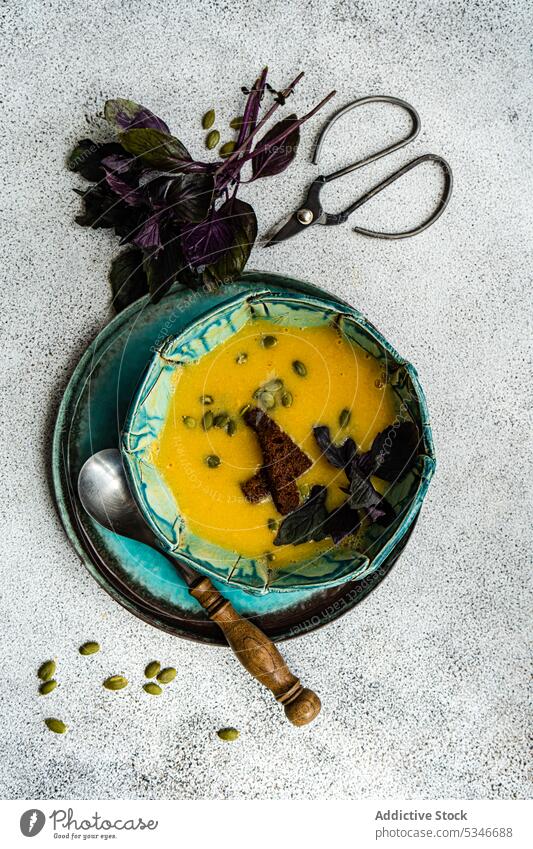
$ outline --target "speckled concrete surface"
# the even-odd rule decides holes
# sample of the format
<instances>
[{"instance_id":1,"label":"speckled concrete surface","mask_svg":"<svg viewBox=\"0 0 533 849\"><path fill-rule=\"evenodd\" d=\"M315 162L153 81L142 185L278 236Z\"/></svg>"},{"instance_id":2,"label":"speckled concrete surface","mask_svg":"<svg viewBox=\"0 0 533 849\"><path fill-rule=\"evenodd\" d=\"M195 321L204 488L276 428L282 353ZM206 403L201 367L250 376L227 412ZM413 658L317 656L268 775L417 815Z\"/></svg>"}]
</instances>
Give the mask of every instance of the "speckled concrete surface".
<instances>
[{"instance_id":1,"label":"speckled concrete surface","mask_svg":"<svg viewBox=\"0 0 533 849\"><path fill-rule=\"evenodd\" d=\"M531 647L527 501L531 496L527 414L530 379L525 298L531 275L531 71L528 55L528 2L364 2L296 0L286 2L100 2L6 2L1 6L3 41L0 60L7 75L0 130L5 181L2 193L2 471L1 480L2 699L0 793L7 798L79 798L530 797L526 755L528 656ZM435 227L410 242L382 243L354 235L349 227L321 230L271 251L255 250L250 265L310 279L356 304L419 369L432 415L439 465L419 526L401 562L373 595L338 623L283 648L290 665L323 696L324 712L313 728L291 729L268 693L247 678L230 653L177 641L142 624L114 604L82 568L62 531L49 490L48 467L54 413L69 375L84 347L109 317L106 272L117 245L111 235L84 231L74 224L76 179L64 167L65 152L88 129L85 117L101 107L106 96L129 96L157 111L198 155L203 149L197 119L213 103L228 120L242 108L239 90L265 62L280 85L304 68L307 73L293 106L308 107L334 86L338 105L369 93L389 93L409 99L421 112L423 129L412 149L396 153L394 163L406 162L414 152L441 152L455 168L456 188L450 209ZM377 227L414 222L429 209L438 189L438 176L428 168L412 175L357 215L357 222ZM336 128L324 166L351 160L402 128L390 111L375 109ZM290 172L251 192L263 232L288 210L313 172L307 156L317 121L305 133L298 161ZM153 656L178 666L178 679L162 700L143 698L139 687L110 698L95 683L111 671L140 682L143 664ZM34 669L48 655L58 656L63 687L44 705L36 695ZM392 159L351 177L328 195L336 208L392 169ZM41 718L50 712L66 719L73 729L64 739L45 732ZM103 653L81 665L76 647L90 637L101 641ZM242 729L239 743L221 745L214 730L229 723Z\"/></svg>"}]
</instances>

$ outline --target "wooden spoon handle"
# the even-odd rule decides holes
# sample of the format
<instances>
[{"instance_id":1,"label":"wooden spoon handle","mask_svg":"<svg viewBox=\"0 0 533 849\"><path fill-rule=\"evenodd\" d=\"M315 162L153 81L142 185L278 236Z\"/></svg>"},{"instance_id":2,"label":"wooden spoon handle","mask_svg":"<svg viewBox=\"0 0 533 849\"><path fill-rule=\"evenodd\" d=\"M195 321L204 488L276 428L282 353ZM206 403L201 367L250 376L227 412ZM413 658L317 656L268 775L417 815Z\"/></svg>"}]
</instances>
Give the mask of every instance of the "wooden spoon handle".
<instances>
[{"instance_id":1,"label":"wooden spoon handle","mask_svg":"<svg viewBox=\"0 0 533 849\"><path fill-rule=\"evenodd\" d=\"M280 653L270 639L253 624L239 615L228 601L215 588L208 578L204 577L189 589L190 594L199 601L212 621L216 622L223 632L229 645L242 665L262 684L272 691L277 701L283 704L287 718L295 725L301 726L311 722L320 713L321 703L319 697L311 690L303 687L299 680L290 671Z\"/></svg>"}]
</instances>

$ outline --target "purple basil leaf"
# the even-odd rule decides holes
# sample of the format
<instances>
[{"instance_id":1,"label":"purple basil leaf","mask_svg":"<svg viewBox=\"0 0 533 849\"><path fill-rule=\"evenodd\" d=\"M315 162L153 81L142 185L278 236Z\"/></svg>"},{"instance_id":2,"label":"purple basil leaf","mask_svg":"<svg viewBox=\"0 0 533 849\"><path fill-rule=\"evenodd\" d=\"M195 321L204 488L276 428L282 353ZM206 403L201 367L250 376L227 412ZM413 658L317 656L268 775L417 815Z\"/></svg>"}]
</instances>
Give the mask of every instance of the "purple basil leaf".
<instances>
[{"instance_id":1,"label":"purple basil leaf","mask_svg":"<svg viewBox=\"0 0 533 849\"><path fill-rule=\"evenodd\" d=\"M337 468L343 469L349 466L356 452L356 445L353 439L347 438L342 444L337 445L332 442L330 435L330 429L326 426L318 426L313 428L313 432L318 446L323 454L330 464Z\"/></svg>"},{"instance_id":2,"label":"purple basil leaf","mask_svg":"<svg viewBox=\"0 0 533 849\"><path fill-rule=\"evenodd\" d=\"M292 115L277 123L258 141L252 153L260 148L264 148L252 158L252 171L253 179L277 175L286 169L296 155L300 138L299 124L296 115ZM280 134L288 130L294 124L294 129L285 136L281 141L277 141Z\"/></svg>"},{"instance_id":3,"label":"purple basil leaf","mask_svg":"<svg viewBox=\"0 0 533 849\"><path fill-rule=\"evenodd\" d=\"M70 170L80 174L82 177L91 182L99 182L104 176L104 170L101 165L107 157L124 152L118 143L108 143L102 144L96 143L89 139L82 139L75 147L70 154L67 160L67 164Z\"/></svg>"},{"instance_id":4,"label":"purple basil leaf","mask_svg":"<svg viewBox=\"0 0 533 849\"><path fill-rule=\"evenodd\" d=\"M382 497L374 488L369 478L359 464L359 457L357 454L354 458L348 471L348 477L350 481L350 492L348 500L353 509L369 509L378 505Z\"/></svg>"},{"instance_id":5,"label":"purple basil leaf","mask_svg":"<svg viewBox=\"0 0 533 849\"><path fill-rule=\"evenodd\" d=\"M310 541L319 541L325 538L328 534L326 527L328 515L325 503L327 494L326 487L315 485L312 489L308 499L296 510L283 519L274 540L274 545L299 544Z\"/></svg>"},{"instance_id":6,"label":"purple basil leaf","mask_svg":"<svg viewBox=\"0 0 533 849\"><path fill-rule=\"evenodd\" d=\"M146 294L148 290L146 275L143 266L143 254L141 250L129 248L121 253L112 261L110 271L110 279L113 295L113 305L116 312L120 312L136 300Z\"/></svg>"},{"instance_id":7,"label":"purple basil leaf","mask_svg":"<svg viewBox=\"0 0 533 849\"><path fill-rule=\"evenodd\" d=\"M252 207L248 204L235 198L231 198L200 223L184 228L182 238L183 251L188 262L194 269L209 266L208 273L215 282L225 282L238 276L246 262L257 233L257 223Z\"/></svg>"},{"instance_id":8,"label":"purple basil leaf","mask_svg":"<svg viewBox=\"0 0 533 849\"><path fill-rule=\"evenodd\" d=\"M118 132L122 132L134 128L144 128L160 130L165 133L169 133L170 131L166 123L159 118L146 108L130 100L118 98L106 102L104 109L104 114L107 121L113 125Z\"/></svg>"},{"instance_id":9,"label":"purple basil leaf","mask_svg":"<svg viewBox=\"0 0 533 849\"><path fill-rule=\"evenodd\" d=\"M347 500L337 508L330 512L326 524L327 533L331 536L336 544L340 542L347 536L354 533L359 529L360 523L360 516L357 510L352 509Z\"/></svg>"},{"instance_id":10,"label":"purple basil leaf","mask_svg":"<svg viewBox=\"0 0 533 849\"><path fill-rule=\"evenodd\" d=\"M111 171L115 174L124 174L128 172L135 163L134 159L130 156L125 156L122 148L118 145L120 153L116 152L106 156L102 160L102 165L109 171Z\"/></svg>"},{"instance_id":11,"label":"purple basil leaf","mask_svg":"<svg viewBox=\"0 0 533 849\"><path fill-rule=\"evenodd\" d=\"M395 425L391 425L376 436L369 454L370 460L363 461L372 466L372 473L384 480L393 481L406 474L414 464L418 455L420 440L419 432L416 424L410 421L406 421Z\"/></svg>"},{"instance_id":12,"label":"purple basil leaf","mask_svg":"<svg viewBox=\"0 0 533 849\"><path fill-rule=\"evenodd\" d=\"M111 190L129 206L136 206L143 202L143 197L142 192L123 179L115 173L106 169L105 175L105 179Z\"/></svg>"},{"instance_id":13,"label":"purple basil leaf","mask_svg":"<svg viewBox=\"0 0 533 849\"><path fill-rule=\"evenodd\" d=\"M162 244L161 241L159 215L153 214L142 224L135 234L132 240L134 244L141 248L149 249L152 248L160 248Z\"/></svg>"},{"instance_id":14,"label":"purple basil leaf","mask_svg":"<svg viewBox=\"0 0 533 849\"><path fill-rule=\"evenodd\" d=\"M206 218L213 198L214 186L214 178L208 173L193 174L183 173L168 177L163 177L150 183L148 188L150 199L154 206L164 209L166 213L177 221L187 223L199 223Z\"/></svg>"},{"instance_id":15,"label":"purple basil leaf","mask_svg":"<svg viewBox=\"0 0 533 849\"><path fill-rule=\"evenodd\" d=\"M227 202L234 225L234 237L232 247L222 254L217 261L208 265L204 272L204 282L211 287L231 282L239 277L245 267L256 239L258 227L255 212L249 204L234 197Z\"/></svg>"}]
</instances>

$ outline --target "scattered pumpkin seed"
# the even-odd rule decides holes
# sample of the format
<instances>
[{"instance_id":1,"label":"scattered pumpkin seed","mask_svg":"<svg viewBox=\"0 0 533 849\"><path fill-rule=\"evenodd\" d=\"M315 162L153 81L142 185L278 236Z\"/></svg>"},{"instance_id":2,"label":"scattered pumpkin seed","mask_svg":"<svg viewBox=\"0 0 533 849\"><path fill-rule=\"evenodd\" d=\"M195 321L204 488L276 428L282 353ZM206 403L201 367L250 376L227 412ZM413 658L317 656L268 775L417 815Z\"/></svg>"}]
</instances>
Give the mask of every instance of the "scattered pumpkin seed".
<instances>
[{"instance_id":1,"label":"scattered pumpkin seed","mask_svg":"<svg viewBox=\"0 0 533 849\"><path fill-rule=\"evenodd\" d=\"M232 741L236 740L240 736L240 732L234 728L225 728L217 731L217 734L221 740L228 741Z\"/></svg>"},{"instance_id":2,"label":"scattered pumpkin seed","mask_svg":"<svg viewBox=\"0 0 533 849\"><path fill-rule=\"evenodd\" d=\"M275 556L272 552L268 552L265 554L265 558L267 562L271 562L275 560Z\"/></svg>"},{"instance_id":3,"label":"scattered pumpkin seed","mask_svg":"<svg viewBox=\"0 0 533 849\"><path fill-rule=\"evenodd\" d=\"M94 641L90 641L83 644L79 649L79 653L84 656L92 655L100 651L100 644Z\"/></svg>"},{"instance_id":4,"label":"scattered pumpkin seed","mask_svg":"<svg viewBox=\"0 0 533 849\"><path fill-rule=\"evenodd\" d=\"M151 695L156 696L161 695L163 691L161 687L156 683L151 681L144 684L143 687L144 691Z\"/></svg>"},{"instance_id":5,"label":"scattered pumpkin seed","mask_svg":"<svg viewBox=\"0 0 533 849\"><path fill-rule=\"evenodd\" d=\"M272 392L267 391L263 391L259 394L258 399L259 403L267 410L272 409L276 406L276 401L274 396Z\"/></svg>"},{"instance_id":6,"label":"scattered pumpkin seed","mask_svg":"<svg viewBox=\"0 0 533 849\"><path fill-rule=\"evenodd\" d=\"M210 129L213 125L215 121L215 110L210 108L204 115L202 119L202 125L203 129Z\"/></svg>"},{"instance_id":7,"label":"scattered pumpkin seed","mask_svg":"<svg viewBox=\"0 0 533 849\"><path fill-rule=\"evenodd\" d=\"M241 128L243 126L244 120L244 116L239 116L234 118L230 121L229 125L231 128L236 130Z\"/></svg>"},{"instance_id":8,"label":"scattered pumpkin seed","mask_svg":"<svg viewBox=\"0 0 533 849\"><path fill-rule=\"evenodd\" d=\"M205 431L209 430L213 425L214 417L212 411L207 411L202 418L202 426Z\"/></svg>"},{"instance_id":9,"label":"scattered pumpkin seed","mask_svg":"<svg viewBox=\"0 0 533 849\"><path fill-rule=\"evenodd\" d=\"M46 695L52 692L57 686L57 680L51 679L42 683L39 688L39 693L42 695Z\"/></svg>"},{"instance_id":10,"label":"scattered pumpkin seed","mask_svg":"<svg viewBox=\"0 0 533 849\"><path fill-rule=\"evenodd\" d=\"M226 158L232 154L236 148L236 141L229 141L222 145L219 151L219 153L222 158Z\"/></svg>"},{"instance_id":11,"label":"scattered pumpkin seed","mask_svg":"<svg viewBox=\"0 0 533 849\"><path fill-rule=\"evenodd\" d=\"M230 419L227 413L222 413L216 415L213 420L214 427L219 428L225 428L228 423Z\"/></svg>"},{"instance_id":12,"label":"scattered pumpkin seed","mask_svg":"<svg viewBox=\"0 0 533 849\"><path fill-rule=\"evenodd\" d=\"M51 679L55 673L56 669L56 664L54 660L49 660L40 665L37 675L43 681L47 681Z\"/></svg>"},{"instance_id":13,"label":"scattered pumpkin seed","mask_svg":"<svg viewBox=\"0 0 533 849\"><path fill-rule=\"evenodd\" d=\"M247 411L251 408L251 404L247 403L249 404L246 404L240 409L239 414L241 417L244 416Z\"/></svg>"},{"instance_id":14,"label":"scattered pumpkin seed","mask_svg":"<svg viewBox=\"0 0 533 849\"><path fill-rule=\"evenodd\" d=\"M246 352L242 352L236 357L235 362L238 364L243 364L247 361L248 357L247 353Z\"/></svg>"},{"instance_id":15,"label":"scattered pumpkin seed","mask_svg":"<svg viewBox=\"0 0 533 849\"><path fill-rule=\"evenodd\" d=\"M68 726L62 721L58 719L54 718L49 718L44 720L45 723L49 730L55 733L60 734L64 734L68 730Z\"/></svg>"},{"instance_id":16,"label":"scattered pumpkin seed","mask_svg":"<svg viewBox=\"0 0 533 849\"><path fill-rule=\"evenodd\" d=\"M214 400L213 396L212 396L208 394L205 394L200 397L200 401L203 405L207 406L213 404Z\"/></svg>"},{"instance_id":17,"label":"scattered pumpkin seed","mask_svg":"<svg viewBox=\"0 0 533 849\"><path fill-rule=\"evenodd\" d=\"M220 140L220 134L218 130L212 130L207 134L205 142L207 149L211 150L215 148L219 144Z\"/></svg>"},{"instance_id":18,"label":"scattered pumpkin seed","mask_svg":"<svg viewBox=\"0 0 533 849\"><path fill-rule=\"evenodd\" d=\"M379 378L375 380L375 385L378 389L382 389L384 386L384 382L380 379Z\"/></svg>"},{"instance_id":19,"label":"scattered pumpkin seed","mask_svg":"<svg viewBox=\"0 0 533 849\"><path fill-rule=\"evenodd\" d=\"M107 689L112 691L116 691L125 688L128 684L128 680L124 676L118 675L113 675L108 678L103 682L103 686Z\"/></svg>"},{"instance_id":20,"label":"scattered pumpkin seed","mask_svg":"<svg viewBox=\"0 0 533 849\"><path fill-rule=\"evenodd\" d=\"M277 530L278 526L278 521L273 518L269 518L267 522L268 529L272 531Z\"/></svg>"},{"instance_id":21,"label":"scattered pumpkin seed","mask_svg":"<svg viewBox=\"0 0 533 849\"><path fill-rule=\"evenodd\" d=\"M146 666L145 671L145 677L150 678L155 678L158 674L161 668L161 665L159 661L152 661Z\"/></svg>"},{"instance_id":22,"label":"scattered pumpkin seed","mask_svg":"<svg viewBox=\"0 0 533 849\"><path fill-rule=\"evenodd\" d=\"M271 335L267 335L261 338L261 345L265 348L269 349L277 344L277 339L275 336Z\"/></svg>"},{"instance_id":23,"label":"scattered pumpkin seed","mask_svg":"<svg viewBox=\"0 0 533 849\"><path fill-rule=\"evenodd\" d=\"M168 667L161 670L157 675L157 679L160 683L167 684L174 680L176 676L177 672L175 668L171 667Z\"/></svg>"},{"instance_id":24,"label":"scattered pumpkin seed","mask_svg":"<svg viewBox=\"0 0 533 849\"><path fill-rule=\"evenodd\" d=\"M229 436L233 436L235 433L237 428L234 420L230 419L226 427L226 431Z\"/></svg>"},{"instance_id":25,"label":"scattered pumpkin seed","mask_svg":"<svg viewBox=\"0 0 533 849\"><path fill-rule=\"evenodd\" d=\"M347 427L351 419L351 411L345 407L341 412L338 419L340 427L343 428Z\"/></svg>"},{"instance_id":26,"label":"scattered pumpkin seed","mask_svg":"<svg viewBox=\"0 0 533 849\"><path fill-rule=\"evenodd\" d=\"M182 421L186 428L191 429L195 428L196 426L196 419L190 416L182 416Z\"/></svg>"},{"instance_id":27,"label":"scattered pumpkin seed","mask_svg":"<svg viewBox=\"0 0 533 849\"><path fill-rule=\"evenodd\" d=\"M278 391L283 388L283 381L278 378L270 380L263 385L263 390L274 393Z\"/></svg>"},{"instance_id":28,"label":"scattered pumpkin seed","mask_svg":"<svg viewBox=\"0 0 533 849\"><path fill-rule=\"evenodd\" d=\"M286 390L282 393L281 398L281 404L285 407L289 407L292 405L293 401L293 397L291 393Z\"/></svg>"},{"instance_id":29,"label":"scattered pumpkin seed","mask_svg":"<svg viewBox=\"0 0 533 849\"><path fill-rule=\"evenodd\" d=\"M220 462L220 458L216 455L208 455L205 459L205 461L206 465L210 468L215 468L219 466L221 461Z\"/></svg>"},{"instance_id":30,"label":"scattered pumpkin seed","mask_svg":"<svg viewBox=\"0 0 533 849\"><path fill-rule=\"evenodd\" d=\"M293 371L301 377L305 377L307 374L307 369L303 362L298 360L294 360L292 364Z\"/></svg>"}]
</instances>

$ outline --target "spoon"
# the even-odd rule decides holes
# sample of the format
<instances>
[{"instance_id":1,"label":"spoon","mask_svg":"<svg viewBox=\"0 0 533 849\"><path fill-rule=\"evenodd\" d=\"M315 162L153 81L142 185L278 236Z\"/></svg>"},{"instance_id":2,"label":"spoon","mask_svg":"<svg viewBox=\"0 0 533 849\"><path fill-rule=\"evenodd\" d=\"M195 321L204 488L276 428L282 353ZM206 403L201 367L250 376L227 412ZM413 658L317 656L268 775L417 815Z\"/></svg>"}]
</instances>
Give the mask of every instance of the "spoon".
<instances>
[{"instance_id":1,"label":"spoon","mask_svg":"<svg viewBox=\"0 0 533 849\"><path fill-rule=\"evenodd\" d=\"M228 601L218 591L207 577L200 575L188 565L162 552L186 582L190 593L206 611L209 618L219 626L237 658L253 677L269 689L284 707L287 718L295 725L300 726L311 722L319 713L321 707L320 698L311 690L303 687L298 678L291 673L278 650L270 639L253 624L239 615ZM78 495L85 510L95 521L113 532L161 550L154 535L142 516L131 494L123 467L120 452L116 449L104 449L91 456L82 467L78 479Z\"/></svg>"}]
</instances>

